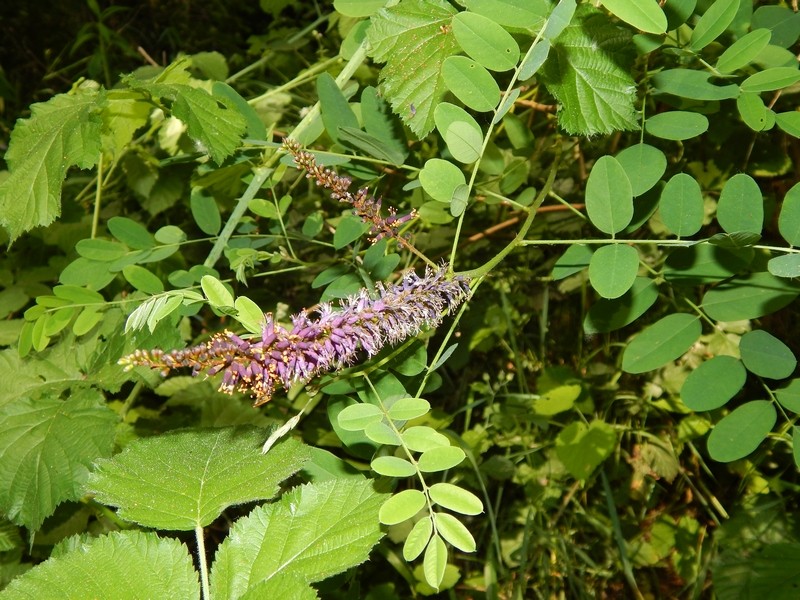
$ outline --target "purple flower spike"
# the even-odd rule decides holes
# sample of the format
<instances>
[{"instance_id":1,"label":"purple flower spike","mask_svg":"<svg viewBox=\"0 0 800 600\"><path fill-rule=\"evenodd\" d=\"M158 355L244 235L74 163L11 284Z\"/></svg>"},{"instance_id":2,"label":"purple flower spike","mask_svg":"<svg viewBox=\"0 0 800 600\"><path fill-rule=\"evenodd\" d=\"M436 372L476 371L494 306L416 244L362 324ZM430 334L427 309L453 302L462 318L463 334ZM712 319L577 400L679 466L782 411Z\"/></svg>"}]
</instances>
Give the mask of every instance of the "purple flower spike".
<instances>
[{"instance_id":1,"label":"purple flower spike","mask_svg":"<svg viewBox=\"0 0 800 600\"><path fill-rule=\"evenodd\" d=\"M436 270L428 268L423 278L409 271L399 283L390 285L377 284L378 298L372 299L366 289L340 302L339 311L326 302L313 312L304 310L293 316L291 330L274 322L271 313L267 315L262 335L247 341L228 331L214 335L206 344L166 353L162 350L138 350L118 361L129 369L135 366L146 366L160 370L163 376L174 368L191 367L193 376L203 370L208 375L224 373L219 390L228 394L238 389L255 397L255 407L268 402L278 387L288 390L295 383L307 381L325 372L341 369L355 362L360 351L372 357L387 343L395 344L418 334L426 328L439 326L444 315L452 312L469 294L468 279L458 276L447 280L445 267Z\"/></svg>"}]
</instances>

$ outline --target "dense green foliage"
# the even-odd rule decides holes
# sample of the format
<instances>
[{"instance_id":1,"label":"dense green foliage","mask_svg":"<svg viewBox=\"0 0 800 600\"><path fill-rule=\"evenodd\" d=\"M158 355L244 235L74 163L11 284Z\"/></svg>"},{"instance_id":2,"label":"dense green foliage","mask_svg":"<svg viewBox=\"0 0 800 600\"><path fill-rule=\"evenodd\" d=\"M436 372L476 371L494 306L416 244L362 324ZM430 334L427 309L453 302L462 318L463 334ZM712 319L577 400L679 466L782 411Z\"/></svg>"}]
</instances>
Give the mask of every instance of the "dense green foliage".
<instances>
[{"instance_id":1,"label":"dense green foliage","mask_svg":"<svg viewBox=\"0 0 800 600\"><path fill-rule=\"evenodd\" d=\"M0 597L402 598L437 594L463 597L796 598L800 584L800 525L796 521L800 458L797 298L800 274L800 16L795 3L751 0L441 0L209 3L171 20L189 4L157 1L135 8L85 1L68 17L2 9L11 44L0 56L5 170L0 172L0 240L8 247L0 267ZM372 311L415 271L426 282L440 269L461 292L438 291L449 316L410 311L412 338L376 328L384 349L361 347L360 359L258 396L258 408L223 375L160 374L137 364L172 369L155 347L205 357L217 344L268 345L266 329L366 303ZM58 28L55 52L40 39L44 27ZM42 71L19 66L40 51Z\"/></svg>"}]
</instances>

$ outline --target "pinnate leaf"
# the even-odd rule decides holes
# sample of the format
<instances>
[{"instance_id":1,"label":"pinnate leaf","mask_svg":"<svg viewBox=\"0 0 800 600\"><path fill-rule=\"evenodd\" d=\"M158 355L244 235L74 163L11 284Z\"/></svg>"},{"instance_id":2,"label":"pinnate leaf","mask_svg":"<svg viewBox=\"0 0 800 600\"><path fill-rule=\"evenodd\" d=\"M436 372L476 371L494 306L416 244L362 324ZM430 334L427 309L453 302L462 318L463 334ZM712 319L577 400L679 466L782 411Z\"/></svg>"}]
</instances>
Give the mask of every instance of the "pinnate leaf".
<instances>
[{"instance_id":1,"label":"pinnate leaf","mask_svg":"<svg viewBox=\"0 0 800 600\"><path fill-rule=\"evenodd\" d=\"M416 135L421 138L428 134L434 127L433 111L447 91L441 72L444 61L450 56L458 52L458 45L453 34L447 28L457 11L444 0L407 0L392 7L382 9L372 19L372 24L366 35L371 47L371 57L378 62L387 63L380 75L382 90L394 110Z\"/></svg>"},{"instance_id":2,"label":"pinnate leaf","mask_svg":"<svg viewBox=\"0 0 800 600\"><path fill-rule=\"evenodd\" d=\"M618 298L630 290L636 279L639 266L639 256L636 248L622 244L611 244L599 247L592 256L589 268L589 277L591 285L603 298L610 299Z\"/></svg>"},{"instance_id":3,"label":"pinnate leaf","mask_svg":"<svg viewBox=\"0 0 800 600\"><path fill-rule=\"evenodd\" d=\"M658 34L665 33L667 26L667 20L666 16L656 0L602 0L602 4L611 12L622 20L639 29L645 32Z\"/></svg>"},{"instance_id":4,"label":"pinnate leaf","mask_svg":"<svg viewBox=\"0 0 800 600\"><path fill-rule=\"evenodd\" d=\"M211 574L212 596L220 600L238 598L253 586L285 573L300 578L309 583L319 581L363 562L382 535L378 521L378 511L386 495L375 492L372 482L355 477L300 486L287 493L276 503L259 507L233 525L229 535L217 550Z\"/></svg>"},{"instance_id":5,"label":"pinnate leaf","mask_svg":"<svg viewBox=\"0 0 800 600\"><path fill-rule=\"evenodd\" d=\"M681 398L685 405L695 411L713 410L723 406L741 390L745 383L747 375L742 362L732 356L716 356L702 364L689 374L681 389Z\"/></svg>"},{"instance_id":6,"label":"pinnate leaf","mask_svg":"<svg viewBox=\"0 0 800 600\"><path fill-rule=\"evenodd\" d=\"M439 505L452 511L467 515L476 515L483 512L483 506L481 500L476 496L470 492L458 486L448 483L441 482L432 485L429 489L429 493L432 501Z\"/></svg>"},{"instance_id":7,"label":"pinnate leaf","mask_svg":"<svg viewBox=\"0 0 800 600\"><path fill-rule=\"evenodd\" d=\"M62 501L79 499L89 473L88 468L93 461L111 455L117 415L104 405L102 395L94 390L75 394L65 401L46 396L36 400L24 398L11 402L0 408L0 422L4 423L0 431L0 510L12 521L35 531Z\"/></svg>"},{"instance_id":8,"label":"pinnate leaf","mask_svg":"<svg viewBox=\"0 0 800 600\"><path fill-rule=\"evenodd\" d=\"M643 373L663 366L685 353L697 340L701 336L702 329L699 319L695 316L684 313L675 313L665 317L642 331L634 338L624 352L622 362L622 369L629 373Z\"/></svg>"},{"instance_id":9,"label":"pinnate leaf","mask_svg":"<svg viewBox=\"0 0 800 600\"><path fill-rule=\"evenodd\" d=\"M622 231L631 221L634 210L631 184L623 167L616 159L610 156L603 156L594 164L586 185L586 209L590 220L599 230L612 235Z\"/></svg>"},{"instance_id":10,"label":"pinnate leaf","mask_svg":"<svg viewBox=\"0 0 800 600\"><path fill-rule=\"evenodd\" d=\"M379 512L379 518L382 524L391 525L400 523L416 515L426 505L426 498L424 493L419 490L413 489L406 489L394 495L383 503Z\"/></svg>"},{"instance_id":11,"label":"pinnate leaf","mask_svg":"<svg viewBox=\"0 0 800 600\"><path fill-rule=\"evenodd\" d=\"M279 490L279 483L300 469L310 456L306 447L290 438L276 445L264 456L260 451L267 433L259 428L248 426L170 432L157 437L140 439L133 442L121 453L112 459L101 461L90 478L89 487L99 502L119 507L118 516L148 527L175 530L192 530L197 526L207 526L229 506L273 497Z\"/></svg>"},{"instance_id":12,"label":"pinnate leaf","mask_svg":"<svg viewBox=\"0 0 800 600\"><path fill-rule=\"evenodd\" d=\"M47 102L31 105L31 118L18 121L13 131L5 158L11 174L0 185L0 224L5 227L12 241L28 230L52 223L61 213L61 185L70 167L90 168L96 163L101 149L102 110L106 100L104 92L80 88L76 93L56 95Z\"/></svg>"},{"instance_id":13,"label":"pinnate leaf","mask_svg":"<svg viewBox=\"0 0 800 600\"><path fill-rule=\"evenodd\" d=\"M447 548L443 540L438 534L434 534L426 549L423 561L423 570L427 583L437 590L443 581L448 560L448 553Z\"/></svg>"},{"instance_id":14,"label":"pinnate leaf","mask_svg":"<svg viewBox=\"0 0 800 600\"><path fill-rule=\"evenodd\" d=\"M416 523L407 537L403 547L403 556L406 561L413 561L421 554L427 545L431 537L433 529L432 521L430 517L426 516Z\"/></svg>"},{"instance_id":15,"label":"pinnate leaf","mask_svg":"<svg viewBox=\"0 0 800 600\"><path fill-rule=\"evenodd\" d=\"M122 600L141 598L197 598L201 595L198 575L187 547L175 539L158 537L155 533L136 531L115 531L108 535L78 543L71 551L40 564L12 582L2 595L7 599L47 598L78 599L89 598L114 598Z\"/></svg>"},{"instance_id":16,"label":"pinnate leaf","mask_svg":"<svg viewBox=\"0 0 800 600\"><path fill-rule=\"evenodd\" d=\"M605 14L585 4L580 4L572 21L553 43L547 60L539 73L548 89L556 98L560 105L558 115L559 125L572 134L592 135L610 133L614 131L635 129L637 125L634 109L635 85L630 73L633 59L629 32L614 26Z\"/></svg>"}]
</instances>

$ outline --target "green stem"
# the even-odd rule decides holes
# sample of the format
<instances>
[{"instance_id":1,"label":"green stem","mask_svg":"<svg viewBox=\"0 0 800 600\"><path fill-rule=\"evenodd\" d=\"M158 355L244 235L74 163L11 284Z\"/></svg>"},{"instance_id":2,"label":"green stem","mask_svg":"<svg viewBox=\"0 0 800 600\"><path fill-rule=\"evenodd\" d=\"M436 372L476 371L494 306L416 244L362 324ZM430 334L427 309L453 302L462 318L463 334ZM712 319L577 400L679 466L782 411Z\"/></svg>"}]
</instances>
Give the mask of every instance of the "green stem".
<instances>
[{"instance_id":1,"label":"green stem","mask_svg":"<svg viewBox=\"0 0 800 600\"><path fill-rule=\"evenodd\" d=\"M203 600L209 600L210 594L209 579L203 528L198 524L195 528L195 532L201 577L202 595Z\"/></svg>"},{"instance_id":2,"label":"green stem","mask_svg":"<svg viewBox=\"0 0 800 600\"><path fill-rule=\"evenodd\" d=\"M475 269L459 273L461 275L472 278L477 278L485 275L498 264L513 250L518 246L526 244L524 239L536 216L536 211L547 196L554 182L559 163L559 157L557 156L551 168L544 186L531 206L530 206L528 215L514 239L495 256L482 266Z\"/></svg>"},{"instance_id":3,"label":"green stem","mask_svg":"<svg viewBox=\"0 0 800 600\"><path fill-rule=\"evenodd\" d=\"M94 208L93 213L91 232L91 240L96 238L99 225L100 210L102 197L103 177L103 153L100 151L97 164L97 172Z\"/></svg>"},{"instance_id":4,"label":"green stem","mask_svg":"<svg viewBox=\"0 0 800 600\"><path fill-rule=\"evenodd\" d=\"M213 267L222 254L224 249L239 223L249 204L261 188L272 171L272 169L266 166L255 168L253 178L248 187L237 203L225 226L204 263L205 267Z\"/></svg>"}]
</instances>

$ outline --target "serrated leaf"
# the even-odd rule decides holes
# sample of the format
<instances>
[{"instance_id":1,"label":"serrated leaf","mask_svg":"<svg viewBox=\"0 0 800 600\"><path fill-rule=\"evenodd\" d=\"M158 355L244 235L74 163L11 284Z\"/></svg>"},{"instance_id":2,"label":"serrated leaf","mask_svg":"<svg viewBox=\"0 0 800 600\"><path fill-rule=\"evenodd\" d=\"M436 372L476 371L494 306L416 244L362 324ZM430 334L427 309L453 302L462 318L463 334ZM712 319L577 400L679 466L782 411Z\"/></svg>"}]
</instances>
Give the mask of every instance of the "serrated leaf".
<instances>
[{"instance_id":1,"label":"serrated leaf","mask_svg":"<svg viewBox=\"0 0 800 600\"><path fill-rule=\"evenodd\" d=\"M186 545L172 538L160 538L156 533L137 531L115 531L106 535L81 541L77 540L72 550L42 563L11 582L2 595L7 599L37 598L59 598L67 600L78 600L84 598L113 598L124 600L139 598L199 598L200 586L192 558Z\"/></svg>"},{"instance_id":2,"label":"serrated leaf","mask_svg":"<svg viewBox=\"0 0 800 600\"><path fill-rule=\"evenodd\" d=\"M764 217L763 198L759 187L753 178L746 174L740 173L728 179L720 195L717 207L717 219L724 230L731 234L738 232L749 232L761 235Z\"/></svg>"},{"instance_id":3,"label":"serrated leaf","mask_svg":"<svg viewBox=\"0 0 800 600\"><path fill-rule=\"evenodd\" d=\"M589 268L589 279L592 286L601 297L609 299L618 298L630 290L636 279L639 267L639 256L636 248L623 244L608 244L597 249L592 256Z\"/></svg>"},{"instance_id":4,"label":"serrated leaf","mask_svg":"<svg viewBox=\"0 0 800 600\"><path fill-rule=\"evenodd\" d=\"M476 515L483 512L483 505L480 499L470 492L458 486L448 483L436 483L429 487L429 493L432 501L444 508L466 515Z\"/></svg>"},{"instance_id":5,"label":"serrated leaf","mask_svg":"<svg viewBox=\"0 0 800 600\"><path fill-rule=\"evenodd\" d=\"M667 28L667 20L663 11L656 0L602 0L602 4L612 13L632 26L645 32L659 34L665 33Z\"/></svg>"},{"instance_id":6,"label":"serrated leaf","mask_svg":"<svg viewBox=\"0 0 800 600\"><path fill-rule=\"evenodd\" d=\"M634 109L635 83L631 76L632 60L630 34L612 24L606 15L586 4L580 4L569 26L554 41L548 57L539 75L547 88L559 102L558 124L571 134L589 135L604 134L619 130L629 130L638 128Z\"/></svg>"},{"instance_id":7,"label":"serrated leaf","mask_svg":"<svg viewBox=\"0 0 800 600\"><path fill-rule=\"evenodd\" d=\"M678 173L671 178L663 188L659 205L662 221L669 230L679 237L691 236L701 230L704 214L702 193L699 183L690 175L683 173Z\"/></svg>"},{"instance_id":8,"label":"serrated leaf","mask_svg":"<svg viewBox=\"0 0 800 600\"><path fill-rule=\"evenodd\" d=\"M623 353L622 362L622 369L629 373L642 373L659 368L676 359L688 351L701 335L702 327L697 317L686 313L675 313L666 316L643 330L633 339Z\"/></svg>"},{"instance_id":9,"label":"serrated leaf","mask_svg":"<svg viewBox=\"0 0 800 600\"><path fill-rule=\"evenodd\" d=\"M767 436L776 422L777 414L775 409L771 402L763 400L758 400L745 403L721 419L714 428L708 438L708 450L711 457L720 462L731 462L745 457L754 451Z\"/></svg>"},{"instance_id":10,"label":"serrated leaf","mask_svg":"<svg viewBox=\"0 0 800 600\"><path fill-rule=\"evenodd\" d=\"M457 41L465 53L485 68L495 71L507 71L516 67L519 56L519 47L512 36L493 20L482 15L467 11L456 14L452 21L453 32Z\"/></svg>"},{"instance_id":11,"label":"serrated leaf","mask_svg":"<svg viewBox=\"0 0 800 600\"><path fill-rule=\"evenodd\" d=\"M11 241L35 227L48 225L61 215L61 186L69 168L76 166L85 169L92 167L98 159L101 148L102 110L106 102L105 92L81 88L74 93L57 95L46 102L33 104L31 108L31 117L16 123L4 158L11 173L0 185L0 223L8 232Z\"/></svg>"},{"instance_id":12,"label":"serrated leaf","mask_svg":"<svg viewBox=\"0 0 800 600\"><path fill-rule=\"evenodd\" d=\"M681 389L681 399L686 406L696 411L705 411L712 410L722 407L738 393L744 385L747 377L746 371L740 360L730 356L716 356L705 362L689 374Z\"/></svg>"},{"instance_id":13,"label":"serrated leaf","mask_svg":"<svg viewBox=\"0 0 800 600\"><path fill-rule=\"evenodd\" d=\"M449 27L456 10L443 0L408 0L391 7L382 9L371 18L372 24L367 33L371 57L378 62L387 64L380 73L382 91L396 113L419 138L426 136L434 127L433 112L446 93L446 87L440 71L446 58L458 52L458 45Z\"/></svg>"},{"instance_id":14,"label":"serrated leaf","mask_svg":"<svg viewBox=\"0 0 800 600\"><path fill-rule=\"evenodd\" d=\"M418 521L411 530L407 537L403 547L403 558L409 562L415 560L424 550L430 540L433 530L432 520L428 515Z\"/></svg>"},{"instance_id":15,"label":"serrated leaf","mask_svg":"<svg viewBox=\"0 0 800 600\"><path fill-rule=\"evenodd\" d=\"M124 451L112 459L100 461L87 486L99 502L119 507L118 514L121 518L149 527L172 530L192 530L196 527L208 525L230 506L274 497L278 493L280 482L299 470L310 457L308 449L292 438L285 439L263 455L260 450L266 436L264 429L248 426L168 432L156 437L136 439Z\"/></svg>"},{"instance_id":16,"label":"serrated leaf","mask_svg":"<svg viewBox=\"0 0 800 600\"><path fill-rule=\"evenodd\" d=\"M791 349L783 342L768 332L761 330L754 330L743 335L740 341L740 347L741 359L748 371L769 379L781 379L791 376L797 366L797 360Z\"/></svg>"},{"instance_id":17,"label":"serrated leaf","mask_svg":"<svg viewBox=\"0 0 800 600\"><path fill-rule=\"evenodd\" d=\"M219 600L239 598L247 589L284 573L291 574L309 583L319 581L365 561L371 549L382 536L378 520L378 511L386 495L374 492L373 483L358 477L302 485L287 493L276 503L258 507L234 524L229 534L216 553L211 574L211 596Z\"/></svg>"},{"instance_id":18,"label":"serrated leaf","mask_svg":"<svg viewBox=\"0 0 800 600\"><path fill-rule=\"evenodd\" d=\"M447 548L443 540L438 534L434 534L427 547L425 553L423 560L423 570L426 581L430 586L438 590L444 577L448 559L448 553Z\"/></svg>"},{"instance_id":19,"label":"serrated leaf","mask_svg":"<svg viewBox=\"0 0 800 600\"><path fill-rule=\"evenodd\" d=\"M105 406L102 395L94 390L74 394L66 401L48 397L36 399L22 398L0 406L0 422L4 423L0 431L0 510L12 521L35 532L61 502L78 499L82 494L90 463L111 453L118 415Z\"/></svg>"},{"instance_id":20,"label":"serrated leaf","mask_svg":"<svg viewBox=\"0 0 800 600\"><path fill-rule=\"evenodd\" d=\"M591 171L586 184L586 208L588 216L593 225L605 233L615 234L623 230L630 222L633 216L633 196L630 182L621 164L614 158L610 156L604 156L597 160Z\"/></svg>"},{"instance_id":21,"label":"serrated leaf","mask_svg":"<svg viewBox=\"0 0 800 600\"><path fill-rule=\"evenodd\" d=\"M246 129L246 120L226 96L213 96L204 90L185 85L172 85L170 92L175 98L172 108L173 115L186 123L189 136L200 142L213 161L220 164L239 147L240 140Z\"/></svg>"}]
</instances>

